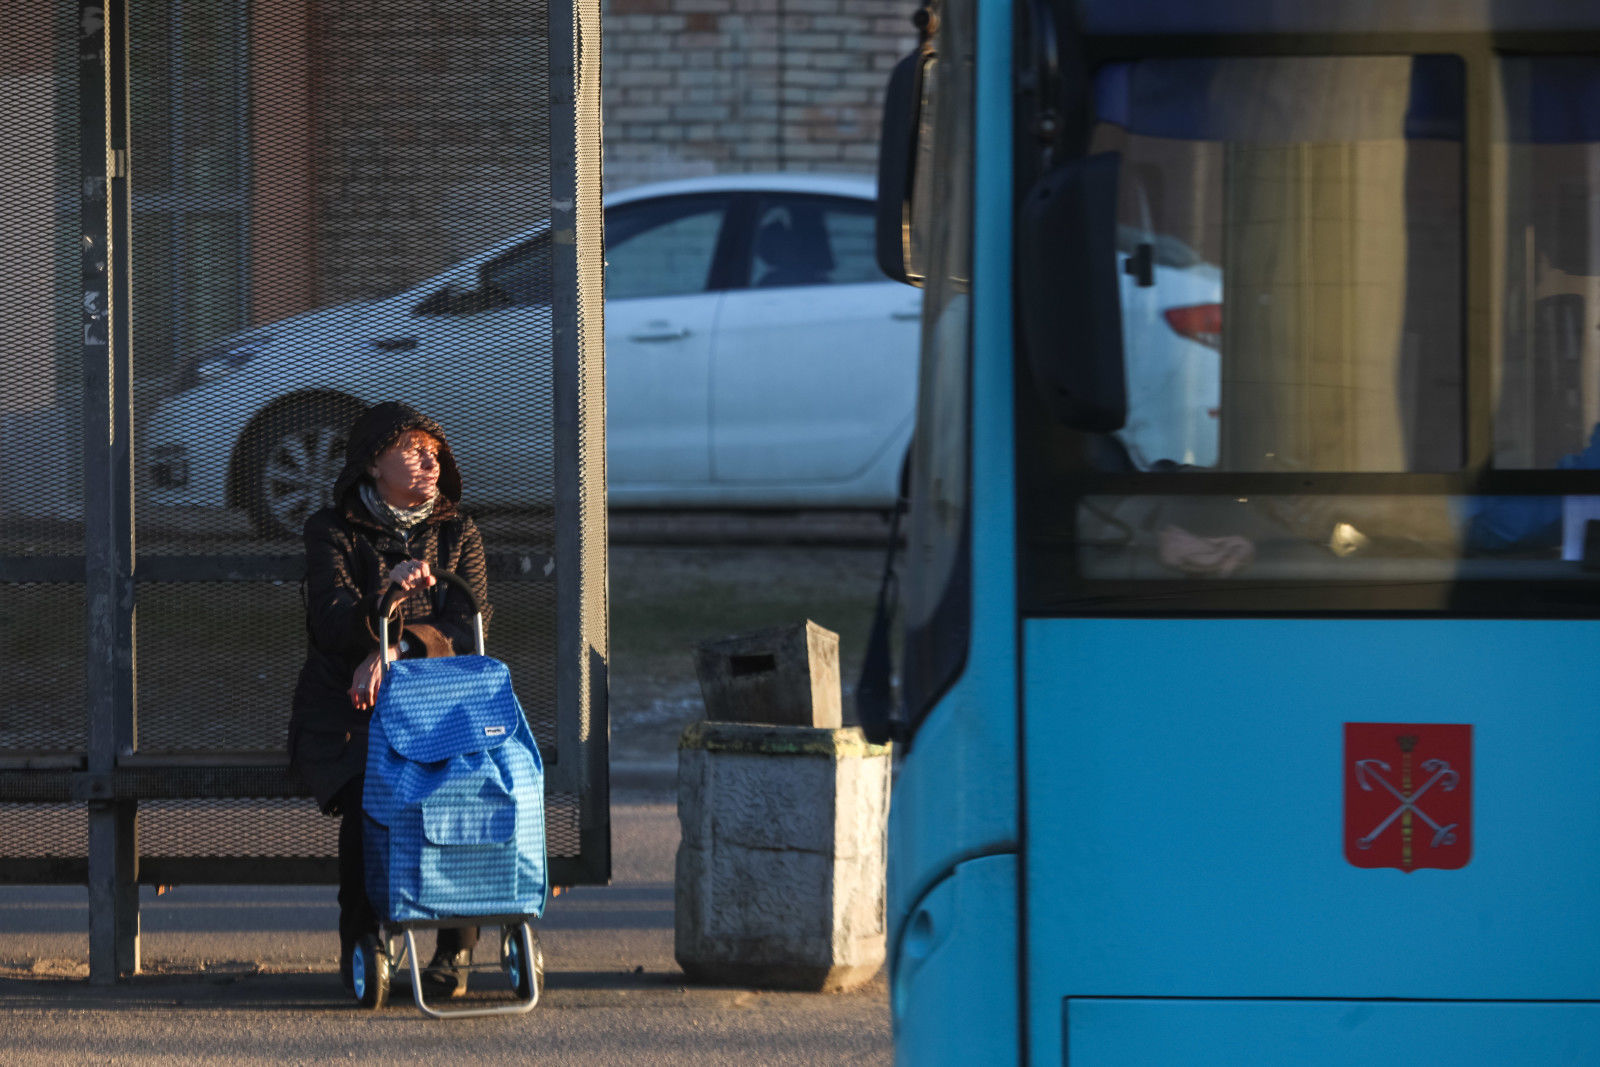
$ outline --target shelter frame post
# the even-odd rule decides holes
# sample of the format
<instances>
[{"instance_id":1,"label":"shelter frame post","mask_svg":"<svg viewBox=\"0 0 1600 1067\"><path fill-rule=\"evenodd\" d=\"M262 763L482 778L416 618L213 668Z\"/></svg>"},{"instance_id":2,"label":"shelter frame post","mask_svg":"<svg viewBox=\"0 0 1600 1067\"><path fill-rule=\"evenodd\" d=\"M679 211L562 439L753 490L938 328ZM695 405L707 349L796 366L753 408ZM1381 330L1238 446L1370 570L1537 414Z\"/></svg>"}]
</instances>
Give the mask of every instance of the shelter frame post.
<instances>
[{"instance_id":1,"label":"shelter frame post","mask_svg":"<svg viewBox=\"0 0 1600 1067\"><path fill-rule=\"evenodd\" d=\"M577 769L582 863L566 872L576 881L605 882L610 877L609 818L607 552L604 426L603 220L601 211L600 12L598 0L558 0L549 7L551 224L554 280L552 305L555 451L555 526L557 606L557 708L564 729L575 729L582 757Z\"/></svg>"},{"instance_id":2,"label":"shelter frame post","mask_svg":"<svg viewBox=\"0 0 1600 1067\"><path fill-rule=\"evenodd\" d=\"M136 741L134 651L132 401L129 329L128 44L126 0L79 0L79 116L84 396L84 515L85 523L87 772L73 791L87 801L90 982L103 985L139 971L137 801L117 798L111 785L120 755L133 752Z\"/></svg>"}]
</instances>

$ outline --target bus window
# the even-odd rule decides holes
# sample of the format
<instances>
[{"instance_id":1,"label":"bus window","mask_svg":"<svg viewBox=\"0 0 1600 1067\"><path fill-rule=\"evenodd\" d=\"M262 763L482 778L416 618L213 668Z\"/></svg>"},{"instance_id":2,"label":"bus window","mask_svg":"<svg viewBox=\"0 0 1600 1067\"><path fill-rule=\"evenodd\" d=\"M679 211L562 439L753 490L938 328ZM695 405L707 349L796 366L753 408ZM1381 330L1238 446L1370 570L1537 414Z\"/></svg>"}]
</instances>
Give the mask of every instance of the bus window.
<instances>
[{"instance_id":1,"label":"bus window","mask_svg":"<svg viewBox=\"0 0 1600 1067\"><path fill-rule=\"evenodd\" d=\"M1499 61L1503 124L1494 146L1494 167L1504 175L1504 226L1498 232L1502 285L1498 291L1492 469L1506 471L1538 469L1600 470L1600 188L1595 183L1600 164L1600 58L1567 56L1505 57ZM1468 547L1483 553L1519 553L1582 560L1588 519L1600 517L1600 496L1482 496L1467 503Z\"/></svg>"},{"instance_id":2,"label":"bus window","mask_svg":"<svg viewBox=\"0 0 1600 1067\"><path fill-rule=\"evenodd\" d=\"M970 624L970 564L968 556L970 513L970 427L972 226L973 216L972 162L966 148L974 135L973 32L971 9L959 8L938 21L921 118L927 128L917 143L929 158L917 167L917 204L938 209L921 211L915 225L919 246L927 249L917 424L909 469L911 506L906 555L915 562L903 591L904 621L903 702L912 728L964 668Z\"/></svg>"},{"instance_id":3,"label":"bus window","mask_svg":"<svg viewBox=\"0 0 1600 1067\"><path fill-rule=\"evenodd\" d=\"M1477 611L1535 615L1593 610L1574 588L1600 571L1600 467L1600 58L1498 56L1475 129L1488 133L1475 157L1466 151L1466 65L1454 56L1351 55L1153 59L1104 63L1094 74L1095 125L1087 152L1118 154L1118 283L1128 402L1127 424L1111 435L1080 435L1019 412L1023 591L1035 611ZM1468 247L1468 219L1493 238Z\"/></svg>"},{"instance_id":4,"label":"bus window","mask_svg":"<svg viewBox=\"0 0 1600 1067\"><path fill-rule=\"evenodd\" d=\"M1515 57L1500 62L1506 128L1495 149L1506 176L1502 307L1493 462L1500 469L1551 468L1568 456L1582 454L1600 417L1600 244L1600 188L1594 183L1600 162L1600 60L1584 57Z\"/></svg>"},{"instance_id":5,"label":"bus window","mask_svg":"<svg viewBox=\"0 0 1600 1067\"><path fill-rule=\"evenodd\" d=\"M1130 414L1119 439L1138 470L1170 465L1237 471L1442 471L1462 464L1461 383L1462 74L1454 58L1369 56L1157 60L1104 66L1097 75L1095 149L1120 152L1119 229L1122 311ZM1285 103L1322 101L1316 110Z\"/></svg>"}]
</instances>

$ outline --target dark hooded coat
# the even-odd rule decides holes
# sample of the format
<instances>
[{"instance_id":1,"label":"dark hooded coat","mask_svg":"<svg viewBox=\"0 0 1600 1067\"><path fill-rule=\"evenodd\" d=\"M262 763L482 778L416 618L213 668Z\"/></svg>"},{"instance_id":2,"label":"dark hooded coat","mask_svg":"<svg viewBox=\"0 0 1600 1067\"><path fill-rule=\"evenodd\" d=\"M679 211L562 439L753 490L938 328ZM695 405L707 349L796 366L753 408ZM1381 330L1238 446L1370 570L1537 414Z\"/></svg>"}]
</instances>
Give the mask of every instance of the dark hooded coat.
<instances>
[{"instance_id":1,"label":"dark hooded coat","mask_svg":"<svg viewBox=\"0 0 1600 1067\"><path fill-rule=\"evenodd\" d=\"M485 628L491 613L487 598L486 566L481 536L473 521L458 510L461 476L440 425L404 403L390 402L371 407L351 426L344 469L335 484L335 504L311 515L305 526L306 573L305 588L309 650L294 693L288 747L292 767L310 788L325 811L333 812L338 791L365 772L369 711L354 708L348 694L355 668L378 647L376 611L391 568L409 559L425 561L433 568L456 572L470 585L483 607ZM400 531L374 515L362 501L359 488L376 458L409 430L425 431L440 441L438 495L431 515L408 531ZM402 603L403 631L391 622L391 643L405 637L407 658L475 652L472 606L463 592L441 582L430 589L413 590Z\"/></svg>"}]
</instances>

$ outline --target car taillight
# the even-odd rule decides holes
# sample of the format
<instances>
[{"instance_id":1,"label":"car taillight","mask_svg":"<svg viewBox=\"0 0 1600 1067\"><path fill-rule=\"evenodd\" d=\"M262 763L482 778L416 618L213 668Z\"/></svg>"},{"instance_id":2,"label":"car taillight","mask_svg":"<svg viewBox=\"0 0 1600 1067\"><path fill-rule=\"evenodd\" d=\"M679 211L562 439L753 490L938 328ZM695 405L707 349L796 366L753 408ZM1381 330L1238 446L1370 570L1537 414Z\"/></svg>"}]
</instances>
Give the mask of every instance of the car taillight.
<instances>
[{"instance_id":1,"label":"car taillight","mask_svg":"<svg viewBox=\"0 0 1600 1067\"><path fill-rule=\"evenodd\" d=\"M1180 335L1219 350L1222 325L1222 305L1214 303L1171 308L1164 310L1163 315L1170 327Z\"/></svg>"}]
</instances>

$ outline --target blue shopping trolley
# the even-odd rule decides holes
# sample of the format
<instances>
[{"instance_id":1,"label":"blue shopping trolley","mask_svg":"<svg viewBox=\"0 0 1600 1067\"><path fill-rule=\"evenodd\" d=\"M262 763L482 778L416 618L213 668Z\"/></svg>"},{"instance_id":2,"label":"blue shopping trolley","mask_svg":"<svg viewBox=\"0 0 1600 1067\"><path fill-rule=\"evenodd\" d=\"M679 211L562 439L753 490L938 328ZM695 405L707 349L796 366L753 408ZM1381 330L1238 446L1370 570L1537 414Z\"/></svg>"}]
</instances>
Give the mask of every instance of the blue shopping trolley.
<instances>
[{"instance_id":1,"label":"blue shopping trolley","mask_svg":"<svg viewBox=\"0 0 1600 1067\"><path fill-rule=\"evenodd\" d=\"M359 941L352 959L355 993L363 1007L379 1008L387 1001L391 974L408 961L415 1005L426 1014L438 1018L527 1012L537 1004L543 985L543 957L532 921L542 916L548 891L542 760L503 663L485 655L481 607L468 584L454 573L434 571L436 578L467 593L474 611L477 654L387 662L371 722L363 800L364 862L368 895L380 922L380 931ZM466 926L500 927L500 964L509 976L516 1002L440 1011L425 1001L414 931ZM380 648L389 648L389 619L403 593L392 588L379 607Z\"/></svg>"}]
</instances>

